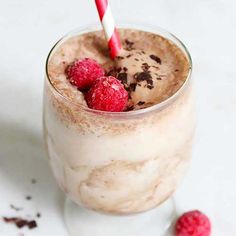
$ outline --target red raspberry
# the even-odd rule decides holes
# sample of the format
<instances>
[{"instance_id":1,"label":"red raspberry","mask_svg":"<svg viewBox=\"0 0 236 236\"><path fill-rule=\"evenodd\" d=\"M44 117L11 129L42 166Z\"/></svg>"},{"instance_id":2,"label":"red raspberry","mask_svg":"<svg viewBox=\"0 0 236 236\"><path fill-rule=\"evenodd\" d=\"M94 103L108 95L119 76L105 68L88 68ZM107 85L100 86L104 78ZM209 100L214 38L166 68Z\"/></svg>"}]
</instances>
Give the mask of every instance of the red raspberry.
<instances>
[{"instance_id":1,"label":"red raspberry","mask_svg":"<svg viewBox=\"0 0 236 236\"><path fill-rule=\"evenodd\" d=\"M87 103L90 108L98 110L115 112L119 112L124 110L127 104L128 98L128 93L124 88L124 87L121 82L114 77L112 76L103 76L95 81L95 82L90 89L86 96Z\"/></svg>"},{"instance_id":2,"label":"red raspberry","mask_svg":"<svg viewBox=\"0 0 236 236\"><path fill-rule=\"evenodd\" d=\"M104 75L105 73L104 69L94 60L89 58L83 58L85 59L75 61L70 65L67 67L66 71L67 77L72 85L74 85L79 89L83 90L89 88L96 79Z\"/></svg>"},{"instance_id":3,"label":"red raspberry","mask_svg":"<svg viewBox=\"0 0 236 236\"><path fill-rule=\"evenodd\" d=\"M177 221L175 226L175 230L176 236L210 236L211 230L211 224L209 219L206 215L201 212L197 210L193 210L195 211L190 211L183 214Z\"/></svg>"}]
</instances>

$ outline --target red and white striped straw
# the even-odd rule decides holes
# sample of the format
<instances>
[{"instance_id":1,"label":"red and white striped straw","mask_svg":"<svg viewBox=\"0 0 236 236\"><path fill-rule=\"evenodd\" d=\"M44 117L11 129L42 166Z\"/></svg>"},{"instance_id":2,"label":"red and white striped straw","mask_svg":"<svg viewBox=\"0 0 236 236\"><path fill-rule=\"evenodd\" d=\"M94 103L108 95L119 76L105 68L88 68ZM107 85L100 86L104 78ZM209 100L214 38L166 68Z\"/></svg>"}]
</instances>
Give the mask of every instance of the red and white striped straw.
<instances>
[{"instance_id":1,"label":"red and white striped straw","mask_svg":"<svg viewBox=\"0 0 236 236\"><path fill-rule=\"evenodd\" d=\"M103 29L105 33L106 38L108 42L108 45L110 49L110 54L112 59L119 55L121 48L121 44L119 35L117 29L116 30L114 19L109 5L108 0L95 0L97 8L101 23L102 23Z\"/></svg>"}]
</instances>

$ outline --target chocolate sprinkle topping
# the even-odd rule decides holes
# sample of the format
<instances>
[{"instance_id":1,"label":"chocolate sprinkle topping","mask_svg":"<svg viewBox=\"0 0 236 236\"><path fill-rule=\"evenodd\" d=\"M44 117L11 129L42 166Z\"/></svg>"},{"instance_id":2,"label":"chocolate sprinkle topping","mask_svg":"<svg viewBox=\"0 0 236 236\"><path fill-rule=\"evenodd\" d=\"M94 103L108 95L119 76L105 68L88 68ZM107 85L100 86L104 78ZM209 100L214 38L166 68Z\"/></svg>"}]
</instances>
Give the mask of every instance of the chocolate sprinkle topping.
<instances>
[{"instance_id":1,"label":"chocolate sprinkle topping","mask_svg":"<svg viewBox=\"0 0 236 236\"><path fill-rule=\"evenodd\" d=\"M19 219L21 220L17 220L15 223L19 229L20 228L21 228L28 225L28 224L27 220Z\"/></svg>"},{"instance_id":2,"label":"chocolate sprinkle topping","mask_svg":"<svg viewBox=\"0 0 236 236\"><path fill-rule=\"evenodd\" d=\"M121 60L125 58L121 56L120 56L115 57L119 60Z\"/></svg>"},{"instance_id":3,"label":"chocolate sprinkle topping","mask_svg":"<svg viewBox=\"0 0 236 236\"><path fill-rule=\"evenodd\" d=\"M133 59L136 61L139 61L139 59L137 58Z\"/></svg>"},{"instance_id":4,"label":"chocolate sprinkle topping","mask_svg":"<svg viewBox=\"0 0 236 236\"><path fill-rule=\"evenodd\" d=\"M147 84L149 85L153 85L153 80L147 80Z\"/></svg>"},{"instance_id":5,"label":"chocolate sprinkle topping","mask_svg":"<svg viewBox=\"0 0 236 236\"><path fill-rule=\"evenodd\" d=\"M152 55L150 55L150 58L155 61L159 64L161 64L161 60L158 56Z\"/></svg>"},{"instance_id":6,"label":"chocolate sprinkle topping","mask_svg":"<svg viewBox=\"0 0 236 236\"><path fill-rule=\"evenodd\" d=\"M125 40L126 48L128 51L129 51L133 49L134 42L130 41L127 39Z\"/></svg>"},{"instance_id":7,"label":"chocolate sprinkle topping","mask_svg":"<svg viewBox=\"0 0 236 236\"><path fill-rule=\"evenodd\" d=\"M153 83L152 77L151 76L149 72L147 71L143 72L137 73L134 75L134 79L135 77L136 81L140 82L141 81L145 81L147 82L147 86L146 87L150 89L154 88Z\"/></svg>"},{"instance_id":8,"label":"chocolate sprinkle topping","mask_svg":"<svg viewBox=\"0 0 236 236\"><path fill-rule=\"evenodd\" d=\"M119 73L117 77L117 79L121 81L123 84L127 84L127 73L125 72L121 73Z\"/></svg>"},{"instance_id":9,"label":"chocolate sprinkle topping","mask_svg":"<svg viewBox=\"0 0 236 236\"><path fill-rule=\"evenodd\" d=\"M33 220L29 222L28 223L29 230L30 229L37 227L37 224L35 220Z\"/></svg>"},{"instance_id":10,"label":"chocolate sprinkle topping","mask_svg":"<svg viewBox=\"0 0 236 236\"><path fill-rule=\"evenodd\" d=\"M127 67L123 67L124 72L127 72L128 70L128 68Z\"/></svg>"},{"instance_id":11,"label":"chocolate sprinkle topping","mask_svg":"<svg viewBox=\"0 0 236 236\"><path fill-rule=\"evenodd\" d=\"M21 217L13 217L9 218L7 217L3 217L3 220L7 223L11 223L15 224L18 228L21 228L25 226L28 226L29 229L33 229L33 228L37 227L37 224L35 220L28 221L28 220L20 218Z\"/></svg>"},{"instance_id":12,"label":"chocolate sprinkle topping","mask_svg":"<svg viewBox=\"0 0 236 236\"><path fill-rule=\"evenodd\" d=\"M152 89L154 88L154 86L149 84L148 83L147 88Z\"/></svg>"},{"instance_id":13,"label":"chocolate sprinkle topping","mask_svg":"<svg viewBox=\"0 0 236 236\"><path fill-rule=\"evenodd\" d=\"M131 41L130 41L127 39L125 39L125 43L128 45L132 45L131 46L135 43Z\"/></svg>"},{"instance_id":14,"label":"chocolate sprinkle topping","mask_svg":"<svg viewBox=\"0 0 236 236\"><path fill-rule=\"evenodd\" d=\"M128 108L127 106L127 111L132 111L134 108L134 106L129 106Z\"/></svg>"},{"instance_id":15,"label":"chocolate sprinkle topping","mask_svg":"<svg viewBox=\"0 0 236 236\"><path fill-rule=\"evenodd\" d=\"M143 101L139 101L138 104L140 106L145 104L145 102Z\"/></svg>"},{"instance_id":16,"label":"chocolate sprinkle topping","mask_svg":"<svg viewBox=\"0 0 236 236\"><path fill-rule=\"evenodd\" d=\"M120 67L118 68L113 67L115 68L109 68L111 69L107 72L106 73L107 76L110 76L117 77L117 75L122 69Z\"/></svg>"},{"instance_id":17,"label":"chocolate sprinkle topping","mask_svg":"<svg viewBox=\"0 0 236 236\"><path fill-rule=\"evenodd\" d=\"M137 84L135 83L131 83L130 86L130 91L133 91L133 93L136 89Z\"/></svg>"},{"instance_id":18,"label":"chocolate sprinkle topping","mask_svg":"<svg viewBox=\"0 0 236 236\"><path fill-rule=\"evenodd\" d=\"M148 71L143 72L137 73L134 75L134 79L135 77L136 81L140 82L141 81L146 81L147 83L147 88L152 89L154 88L153 83L152 77ZM137 84L140 86L142 85Z\"/></svg>"},{"instance_id":19,"label":"chocolate sprinkle topping","mask_svg":"<svg viewBox=\"0 0 236 236\"><path fill-rule=\"evenodd\" d=\"M132 56L131 54L130 54L125 57L128 58Z\"/></svg>"},{"instance_id":20,"label":"chocolate sprinkle topping","mask_svg":"<svg viewBox=\"0 0 236 236\"><path fill-rule=\"evenodd\" d=\"M141 69L142 67L143 71L148 71L150 67L147 63L142 63Z\"/></svg>"},{"instance_id":21,"label":"chocolate sprinkle topping","mask_svg":"<svg viewBox=\"0 0 236 236\"><path fill-rule=\"evenodd\" d=\"M151 73L149 73L145 71L145 72L136 73L134 76L134 78L138 81L145 81L146 80L147 81L152 79L151 75L149 74Z\"/></svg>"}]
</instances>

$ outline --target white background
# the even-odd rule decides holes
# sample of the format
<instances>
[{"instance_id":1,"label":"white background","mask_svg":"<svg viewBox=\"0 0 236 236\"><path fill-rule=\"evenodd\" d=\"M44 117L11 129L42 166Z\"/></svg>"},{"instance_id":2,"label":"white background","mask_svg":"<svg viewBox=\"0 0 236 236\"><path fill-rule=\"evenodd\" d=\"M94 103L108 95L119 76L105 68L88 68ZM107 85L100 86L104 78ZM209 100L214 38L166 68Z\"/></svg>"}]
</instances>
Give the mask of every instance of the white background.
<instances>
[{"instance_id":1,"label":"white background","mask_svg":"<svg viewBox=\"0 0 236 236\"><path fill-rule=\"evenodd\" d=\"M12 203L18 206L24 206L24 211L18 213L23 216L29 214L33 217L38 210L43 215L38 221L39 227L31 231L17 229L12 225L5 225L0 219L0 236L18 236L20 232L25 232L25 236L47 236L52 235L67 236L62 216L63 195L57 187L45 158L42 139L42 100L44 69L45 58L52 45L65 33L72 29L98 20L93 0L6 0L0 0L0 216L12 216L16 213L8 207ZM213 236L236 236L236 230L235 216L236 212L236 85L236 5L234 0L122 0L112 0L111 4L115 17L123 20L142 21L158 25L171 31L184 41L192 54L194 65L194 76L196 89L198 122L192 166L183 183L175 195L180 212L197 208L207 213L213 222ZM31 178L36 178L38 182L34 185L30 183ZM24 200L27 194L33 196L31 201Z\"/></svg>"}]
</instances>

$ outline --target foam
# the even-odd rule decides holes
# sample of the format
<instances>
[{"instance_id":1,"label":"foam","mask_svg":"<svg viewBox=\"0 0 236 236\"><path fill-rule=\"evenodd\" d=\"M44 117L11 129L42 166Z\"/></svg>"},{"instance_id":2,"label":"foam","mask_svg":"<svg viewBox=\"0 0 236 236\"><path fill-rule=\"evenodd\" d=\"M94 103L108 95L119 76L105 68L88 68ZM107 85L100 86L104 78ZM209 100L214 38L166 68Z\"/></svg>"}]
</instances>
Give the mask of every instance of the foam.
<instances>
[{"instance_id":1,"label":"foam","mask_svg":"<svg viewBox=\"0 0 236 236\"><path fill-rule=\"evenodd\" d=\"M124 73L124 68L127 69L128 80L126 86L128 86L132 83L136 82L134 78L137 73L143 72L143 65L145 62L148 66L148 72L152 78L153 89L148 88L147 81L137 82L136 90L130 92L129 106L136 110L142 108L148 107L161 102L174 94L183 84L187 77L189 69L189 63L184 54L175 44L159 35L137 30L121 29L119 31L122 41L123 49L119 57L114 61L110 59L106 41L104 37L103 32L99 31L92 32L70 38L63 43L53 52L48 65L48 72L50 81L60 93L74 102L87 106L82 92L78 91L77 88L69 83L66 77L65 72L66 67L75 60L87 57L97 60L108 72L114 68L119 69L120 73ZM158 63L149 56L154 56L160 58L160 63ZM139 102L146 103L138 106Z\"/></svg>"}]
</instances>

